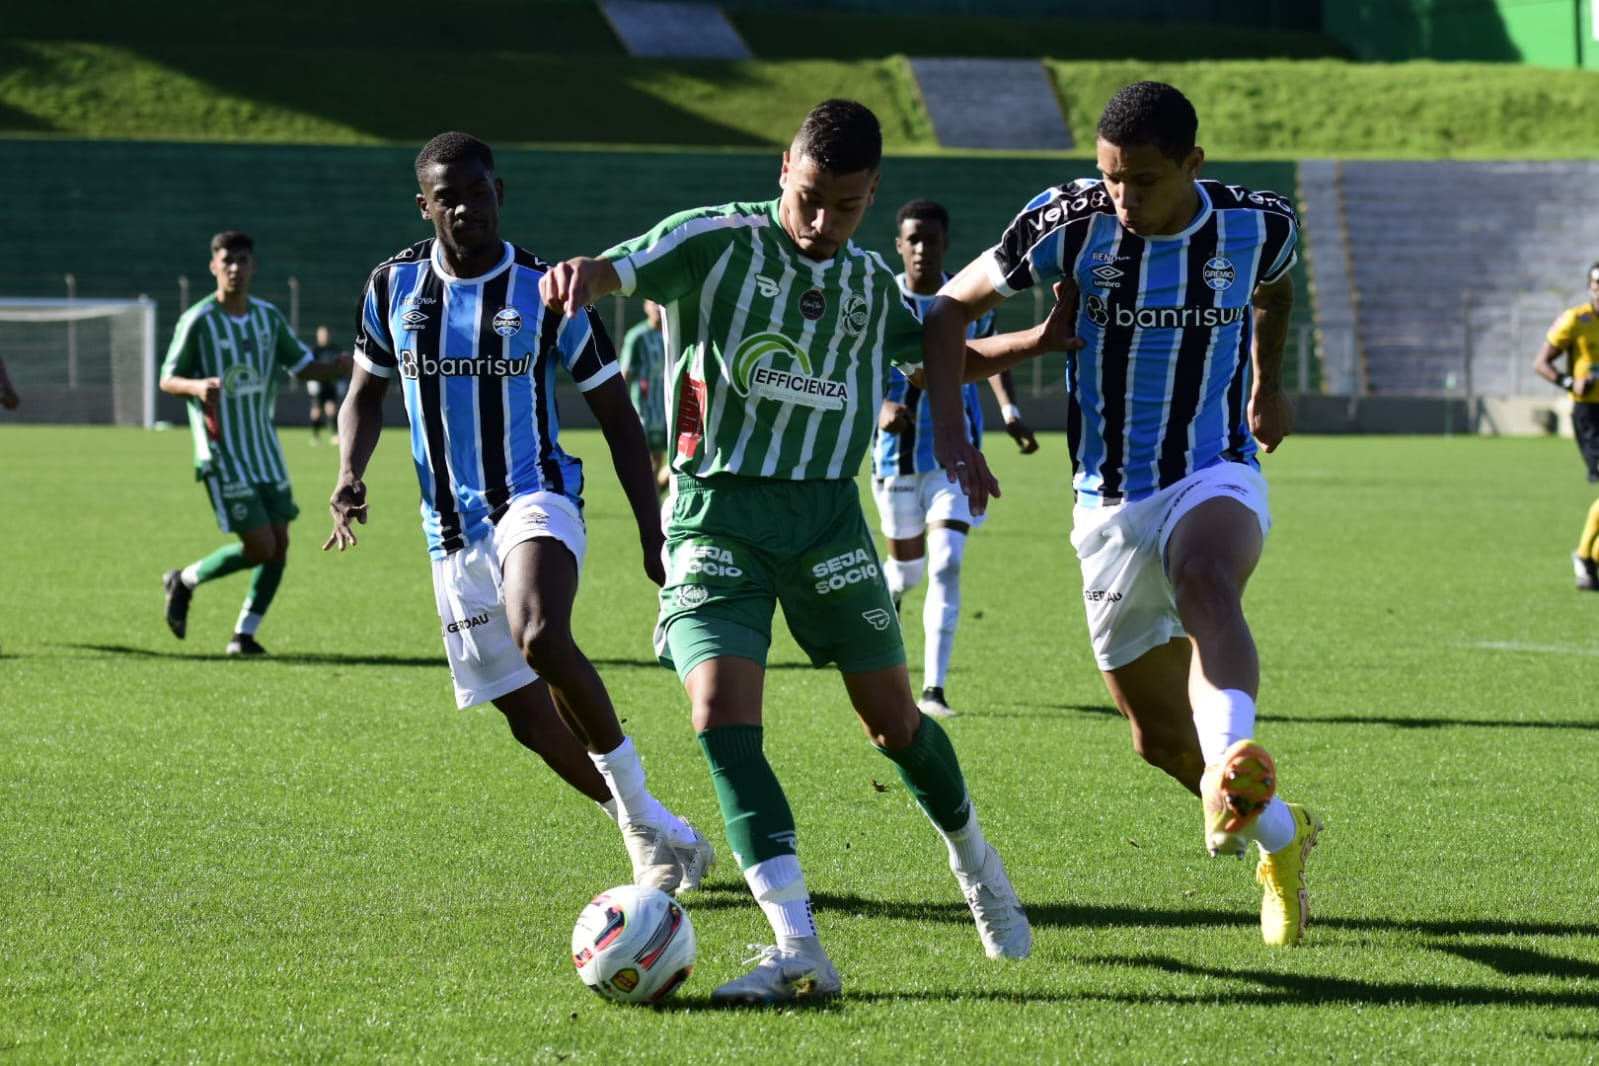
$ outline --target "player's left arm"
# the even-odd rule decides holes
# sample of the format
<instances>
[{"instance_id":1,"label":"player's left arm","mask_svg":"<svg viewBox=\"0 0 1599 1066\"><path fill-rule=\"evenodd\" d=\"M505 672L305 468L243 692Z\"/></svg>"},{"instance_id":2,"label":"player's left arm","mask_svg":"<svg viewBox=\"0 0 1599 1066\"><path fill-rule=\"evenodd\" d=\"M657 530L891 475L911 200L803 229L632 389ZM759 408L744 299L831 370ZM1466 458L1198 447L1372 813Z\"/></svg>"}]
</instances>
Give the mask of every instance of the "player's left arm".
<instances>
[{"instance_id":1,"label":"player's left arm","mask_svg":"<svg viewBox=\"0 0 1599 1066\"><path fill-rule=\"evenodd\" d=\"M658 586L664 584L665 576L663 559L664 535L661 526L659 505L647 442L639 415L632 405L623 377L618 373L583 393L584 398L600 425L610 451L613 467L631 508L638 527L646 574Z\"/></svg>"},{"instance_id":2,"label":"player's left arm","mask_svg":"<svg viewBox=\"0 0 1599 1066\"><path fill-rule=\"evenodd\" d=\"M1267 453L1272 452L1293 429L1293 407L1283 383L1283 362L1294 298L1292 275L1285 271L1276 281L1258 284L1252 296L1253 318L1253 346L1252 357L1253 385L1248 407L1250 430Z\"/></svg>"},{"instance_id":3,"label":"player's left arm","mask_svg":"<svg viewBox=\"0 0 1599 1066\"><path fill-rule=\"evenodd\" d=\"M0 405L9 410L15 410L20 405L20 398L9 376L4 361L0 358Z\"/></svg>"},{"instance_id":4,"label":"player's left arm","mask_svg":"<svg viewBox=\"0 0 1599 1066\"><path fill-rule=\"evenodd\" d=\"M638 411L634 408L611 341L596 310L588 306L577 319L566 319L558 339L563 365L576 383L605 436L615 472L632 511L638 528L646 575L659 587L665 580L663 556L664 543L655 478L643 425Z\"/></svg>"}]
</instances>

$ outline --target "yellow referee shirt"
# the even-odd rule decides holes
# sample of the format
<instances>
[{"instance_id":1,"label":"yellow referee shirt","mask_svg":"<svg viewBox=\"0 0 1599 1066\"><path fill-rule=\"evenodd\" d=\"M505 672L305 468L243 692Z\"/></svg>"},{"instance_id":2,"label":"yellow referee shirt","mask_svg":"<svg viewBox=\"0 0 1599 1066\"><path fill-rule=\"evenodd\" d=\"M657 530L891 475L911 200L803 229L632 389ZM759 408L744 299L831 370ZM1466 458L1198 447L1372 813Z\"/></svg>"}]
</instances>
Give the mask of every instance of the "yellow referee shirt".
<instances>
[{"instance_id":1,"label":"yellow referee shirt","mask_svg":"<svg viewBox=\"0 0 1599 1066\"><path fill-rule=\"evenodd\" d=\"M1579 379L1589 373L1599 372L1599 314L1590 302L1563 311L1547 333L1548 344L1570 356L1571 364L1566 372ZM1599 389L1592 389L1586 397L1570 394L1574 402L1589 404L1599 403Z\"/></svg>"}]
</instances>

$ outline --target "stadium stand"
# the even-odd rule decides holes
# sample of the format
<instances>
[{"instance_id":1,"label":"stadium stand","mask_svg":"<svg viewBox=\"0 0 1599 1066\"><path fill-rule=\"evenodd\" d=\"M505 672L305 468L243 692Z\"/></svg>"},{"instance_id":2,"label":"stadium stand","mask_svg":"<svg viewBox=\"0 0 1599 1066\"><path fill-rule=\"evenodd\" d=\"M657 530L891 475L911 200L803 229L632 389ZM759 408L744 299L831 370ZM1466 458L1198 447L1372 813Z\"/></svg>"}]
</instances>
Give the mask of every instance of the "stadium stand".
<instances>
[{"instance_id":1,"label":"stadium stand","mask_svg":"<svg viewBox=\"0 0 1599 1066\"><path fill-rule=\"evenodd\" d=\"M599 7L629 55L636 57L742 60L752 58L750 51L720 8L716 4L692 2L647 2L643 0L605 0Z\"/></svg>"},{"instance_id":2,"label":"stadium stand","mask_svg":"<svg viewBox=\"0 0 1599 1066\"><path fill-rule=\"evenodd\" d=\"M1348 161L1341 165L1341 213L1346 223L1365 380L1372 395L1515 395L1549 390L1531 376L1530 363L1550 322L1561 308L1581 301L1584 270L1599 256L1599 219L1591 210L1592 192L1599 180L1599 162L1370 162Z\"/></svg>"},{"instance_id":3,"label":"stadium stand","mask_svg":"<svg viewBox=\"0 0 1599 1066\"><path fill-rule=\"evenodd\" d=\"M951 148L1030 150L1061 150L1073 147L1073 141L1047 70L1035 59L911 58L910 64L940 145Z\"/></svg>"}]
</instances>

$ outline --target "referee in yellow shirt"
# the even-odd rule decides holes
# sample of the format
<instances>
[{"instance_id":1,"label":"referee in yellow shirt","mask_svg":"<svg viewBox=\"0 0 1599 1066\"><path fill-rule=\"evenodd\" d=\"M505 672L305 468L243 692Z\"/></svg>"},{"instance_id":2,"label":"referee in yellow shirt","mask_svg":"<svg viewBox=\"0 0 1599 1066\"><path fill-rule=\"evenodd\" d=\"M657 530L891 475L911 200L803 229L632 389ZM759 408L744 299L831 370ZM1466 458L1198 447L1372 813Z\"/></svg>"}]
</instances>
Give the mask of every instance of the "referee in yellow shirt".
<instances>
[{"instance_id":1,"label":"referee in yellow shirt","mask_svg":"<svg viewBox=\"0 0 1599 1066\"><path fill-rule=\"evenodd\" d=\"M1572 418L1575 438L1587 468L1588 482L1599 482L1599 390L1594 387L1599 375L1599 262L1589 268L1587 275L1589 301L1566 310L1556 319L1534 364L1535 373L1568 392L1573 403ZM1599 538L1599 499L1589 509L1577 549L1572 556L1577 589L1599 591L1599 569L1595 557L1596 542ZM1564 369L1556 365L1563 357L1566 361Z\"/></svg>"}]
</instances>

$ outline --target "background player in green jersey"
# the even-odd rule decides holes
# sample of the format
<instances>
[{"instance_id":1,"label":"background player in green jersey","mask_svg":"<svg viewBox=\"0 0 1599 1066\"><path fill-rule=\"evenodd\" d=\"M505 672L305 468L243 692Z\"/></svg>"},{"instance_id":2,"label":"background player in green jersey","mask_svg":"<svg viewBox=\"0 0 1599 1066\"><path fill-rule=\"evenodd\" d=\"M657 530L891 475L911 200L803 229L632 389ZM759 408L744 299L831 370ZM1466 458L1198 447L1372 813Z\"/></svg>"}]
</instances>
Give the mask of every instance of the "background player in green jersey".
<instances>
[{"instance_id":1,"label":"background player in green jersey","mask_svg":"<svg viewBox=\"0 0 1599 1066\"><path fill-rule=\"evenodd\" d=\"M252 568L252 580L226 651L230 655L257 655L266 653L254 636L282 581L289 543L288 524L299 515L273 421L277 375L286 371L306 380L332 380L351 371L350 357L317 364L277 308L248 294L256 266L253 239L239 231L225 231L212 238L209 268L217 282L217 290L194 305L180 318L161 372L160 387L169 394L187 397L194 448L195 477L203 484L220 529L240 538L181 569L168 570L163 578L166 622L175 636L184 638L192 593L199 584Z\"/></svg>"},{"instance_id":2,"label":"background player in green jersey","mask_svg":"<svg viewBox=\"0 0 1599 1066\"><path fill-rule=\"evenodd\" d=\"M665 491L672 473L665 460L667 433L664 387L664 345L661 310L658 304L646 299L643 303L645 319L634 325L625 335L619 353L621 371L626 380L630 400L643 425L653 471L659 488Z\"/></svg>"},{"instance_id":3,"label":"background player in green jersey","mask_svg":"<svg viewBox=\"0 0 1599 1066\"><path fill-rule=\"evenodd\" d=\"M876 422L889 361L918 361L921 328L884 260L850 242L878 187L882 135L873 112L853 101L828 100L811 111L782 159L779 200L695 209L671 216L648 233L602 254L554 265L540 284L546 302L574 316L597 297L619 290L657 300L665 311L674 480L667 529L668 575L663 589L656 650L680 672L720 804L730 847L777 938L750 973L713 991L713 1002L738 1004L825 998L841 991L840 977L819 942L810 896L796 856L795 817L763 750L762 699L772 617L779 602L791 631L817 667L834 662L869 740L891 761L948 846L949 859L990 957L1025 958L1031 951L1031 929L996 850L983 837L954 748L938 723L920 713L909 685L902 639L855 483Z\"/></svg>"}]
</instances>

